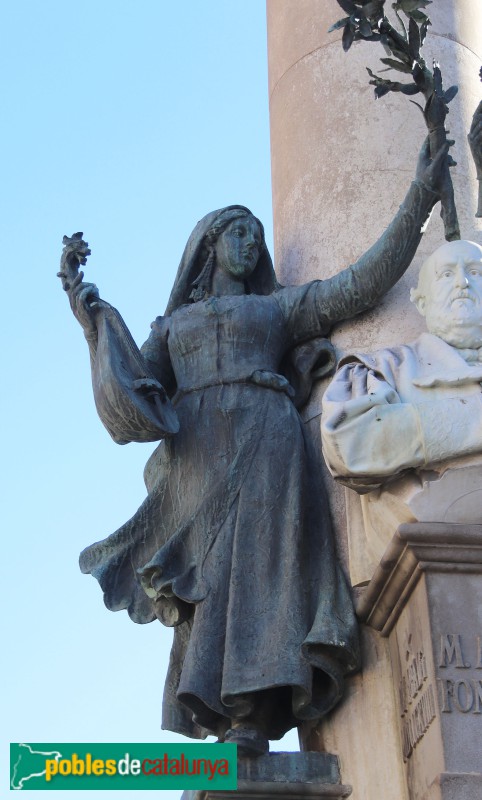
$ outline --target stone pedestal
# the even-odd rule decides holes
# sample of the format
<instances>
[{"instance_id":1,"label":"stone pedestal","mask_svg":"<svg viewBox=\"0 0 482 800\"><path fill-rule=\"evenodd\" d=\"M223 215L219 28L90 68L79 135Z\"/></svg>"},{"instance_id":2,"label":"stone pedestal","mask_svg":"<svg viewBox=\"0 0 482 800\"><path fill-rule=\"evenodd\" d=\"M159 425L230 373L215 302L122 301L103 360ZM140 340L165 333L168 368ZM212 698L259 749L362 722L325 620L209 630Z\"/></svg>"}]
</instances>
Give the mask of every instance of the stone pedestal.
<instances>
[{"instance_id":1,"label":"stone pedestal","mask_svg":"<svg viewBox=\"0 0 482 800\"><path fill-rule=\"evenodd\" d=\"M280 797L286 800L305 800L309 797L313 800L336 800L351 796L351 787L340 784L340 773L337 757L326 753L303 753L279 752L266 755L258 758L238 759L238 788L236 792L203 790L196 792L184 792L181 800L226 800L235 797L239 800L269 800Z\"/></svg>"},{"instance_id":2,"label":"stone pedestal","mask_svg":"<svg viewBox=\"0 0 482 800\"><path fill-rule=\"evenodd\" d=\"M412 800L474 800L482 796L482 525L463 525L439 523L415 523L401 525L385 553L378 568L358 604L359 617L388 639L397 699L397 711L400 740L400 759L403 763L408 795Z\"/></svg>"}]
</instances>

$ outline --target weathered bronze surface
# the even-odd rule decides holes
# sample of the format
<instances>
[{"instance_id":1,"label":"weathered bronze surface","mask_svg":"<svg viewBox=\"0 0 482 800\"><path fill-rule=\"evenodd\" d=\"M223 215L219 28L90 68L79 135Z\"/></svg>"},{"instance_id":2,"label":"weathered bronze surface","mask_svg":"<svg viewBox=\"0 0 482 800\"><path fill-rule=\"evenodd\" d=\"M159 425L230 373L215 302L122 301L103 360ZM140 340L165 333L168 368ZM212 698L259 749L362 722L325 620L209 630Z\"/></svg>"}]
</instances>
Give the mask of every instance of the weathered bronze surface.
<instances>
[{"instance_id":1,"label":"weathered bronze surface","mask_svg":"<svg viewBox=\"0 0 482 800\"><path fill-rule=\"evenodd\" d=\"M468 139L475 165L478 183L478 206L476 214L477 217L482 217L482 147L481 143L482 137L482 100L479 104L473 117L471 128L468 135ZM482 79L482 67L481 69L481 81Z\"/></svg>"},{"instance_id":2,"label":"weathered bronze surface","mask_svg":"<svg viewBox=\"0 0 482 800\"><path fill-rule=\"evenodd\" d=\"M89 253L80 233L66 240L60 273L74 313L84 329L91 353L94 392L98 413L116 442L163 440L145 466L147 499L133 517L110 537L87 548L80 557L81 570L98 578L109 610L126 609L135 622L146 623L156 619L175 628L163 708L163 727L199 738L210 732L237 743L244 752L263 753L270 738L278 738L302 720L317 720L337 703L342 694L344 675L359 667L357 628L348 589L336 558L328 507L320 477L311 466L310 448L297 409L308 399L312 381L331 367L333 352L325 338L334 323L373 306L408 267L421 237L420 228L439 196L436 188L446 150L429 165L424 149L416 177L396 217L383 236L356 264L330 279L296 287L278 286L260 222L245 207L233 206L210 213L200 221L187 242L165 315L156 319L147 341L139 352L120 316L77 271Z\"/></svg>"}]
</instances>

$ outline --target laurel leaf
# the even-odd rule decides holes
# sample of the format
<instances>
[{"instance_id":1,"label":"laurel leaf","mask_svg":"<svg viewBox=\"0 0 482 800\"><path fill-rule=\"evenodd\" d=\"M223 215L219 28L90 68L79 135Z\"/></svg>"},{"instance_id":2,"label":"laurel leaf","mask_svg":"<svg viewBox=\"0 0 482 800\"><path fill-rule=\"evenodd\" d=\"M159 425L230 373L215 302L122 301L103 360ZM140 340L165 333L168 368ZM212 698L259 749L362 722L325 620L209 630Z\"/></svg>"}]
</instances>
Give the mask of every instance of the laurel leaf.
<instances>
[{"instance_id":1,"label":"laurel leaf","mask_svg":"<svg viewBox=\"0 0 482 800\"><path fill-rule=\"evenodd\" d=\"M412 70L410 66L407 65L400 61L394 59L388 58L381 58L381 62L385 64L391 68L407 74L411 74Z\"/></svg>"}]
</instances>

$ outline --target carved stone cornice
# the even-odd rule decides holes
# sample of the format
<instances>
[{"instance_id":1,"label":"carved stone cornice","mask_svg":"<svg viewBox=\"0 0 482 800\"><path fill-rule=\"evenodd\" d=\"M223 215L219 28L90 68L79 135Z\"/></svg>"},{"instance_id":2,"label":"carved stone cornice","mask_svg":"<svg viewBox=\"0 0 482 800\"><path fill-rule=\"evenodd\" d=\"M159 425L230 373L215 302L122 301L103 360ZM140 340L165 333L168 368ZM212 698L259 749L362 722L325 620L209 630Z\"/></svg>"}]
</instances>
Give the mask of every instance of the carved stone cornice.
<instances>
[{"instance_id":1,"label":"carved stone cornice","mask_svg":"<svg viewBox=\"0 0 482 800\"><path fill-rule=\"evenodd\" d=\"M361 621L381 632L383 636L388 636L423 573L428 571L435 572L482 573L482 525L463 525L439 523L417 523L402 524L398 529L365 591L357 603L357 613Z\"/></svg>"}]
</instances>

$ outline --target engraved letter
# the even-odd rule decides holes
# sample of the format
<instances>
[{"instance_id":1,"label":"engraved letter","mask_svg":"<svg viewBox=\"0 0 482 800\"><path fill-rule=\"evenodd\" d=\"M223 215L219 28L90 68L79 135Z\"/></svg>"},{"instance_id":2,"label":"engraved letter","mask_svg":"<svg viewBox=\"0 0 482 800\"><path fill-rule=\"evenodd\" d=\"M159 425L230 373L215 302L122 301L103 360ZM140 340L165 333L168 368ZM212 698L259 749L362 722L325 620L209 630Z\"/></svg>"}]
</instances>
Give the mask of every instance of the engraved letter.
<instances>
[{"instance_id":1,"label":"engraved letter","mask_svg":"<svg viewBox=\"0 0 482 800\"><path fill-rule=\"evenodd\" d=\"M455 655L455 666L458 668L469 668L471 664L465 664L463 659L460 634L448 634L440 636L440 656L439 667L444 668L453 661Z\"/></svg>"},{"instance_id":2,"label":"engraved letter","mask_svg":"<svg viewBox=\"0 0 482 800\"><path fill-rule=\"evenodd\" d=\"M452 709L450 706L450 698L453 697L454 691L454 682L449 679L439 679L439 683L441 687L442 701L442 706L441 711L447 713L452 713Z\"/></svg>"},{"instance_id":3,"label":"engraved letter","mask_svg":"<svg viewBox=\"0 0 482 800\"><path fill-rule=\"evenodd\" d=\"M456 682L456 688L453 697L456 708L462 713L466 713L471 710L474 698L474 693L472 687L468 681L464 680L460 680ZM463 697L466 702L461 702ZM460 691L463 685L464 691Z\"/></svg>"},{"instance_id":4,"label":"engraved letter","mask_svg":"<svg viewBox=\"0 0 482 800\"><path fill-rule=\"evenodd\" d=\"M476 639L477 643L477 658L476 669L482 669L482 637L477 635Z\"/></svg>"},{"instance_id":5,"label":"engraved letter","mask_svg":"<svg viewBox=\"0 0 482 800\"><path fill-rule=\"evenodd\" d=\"M402 723L402 735L403 751L404 761L407 761L411 754L413 749L410 743L409 729L407 723Z\"/></svg>"},{"instance_id":6,"label":"engraved letter","mask_svg":"<svg viewBox=\"0 0 482 800\"><path fill-rule=\"evenodd\" d=\"M418 692L417 666L415 658L413 658L409 666L408 671L409 692L411 700L415 698Z\"/></svg>"},{"instance_id":7,"label":"engraved letter","mask_svg":"<svg viewBox=\"0 0 482 800\"><path fill-rule=\"evenodd\" d=\"M408 709L408 702L406 685L406 681L405 677L402 677L400 683L399 689L401 712L402 718L407 711Z\"/></svg>"},{"instance_id":8,"label":"engraved letter","mask_svg":"<svg viewBox=\"0 0 482 800\"><path fill-rule=\"evenodd\" d=\"M475 708L473 712L474 714L478 714L482 713L481 711L482 693L482 680L477 681L473 680L472 683L473 683L475 698Z\"/></svg>"},{"instance_id":9,"label":"engraved letter","mask_svg":"<svg viewBox=\"0 0 482 800\"><path fill-rule=\"evenodd\" d=\"M419 661L420 681L421 683L428 678L428 672L427 668L426 659L423 652L421 650L418 655Z\"/></svg>"}]
</instances>

